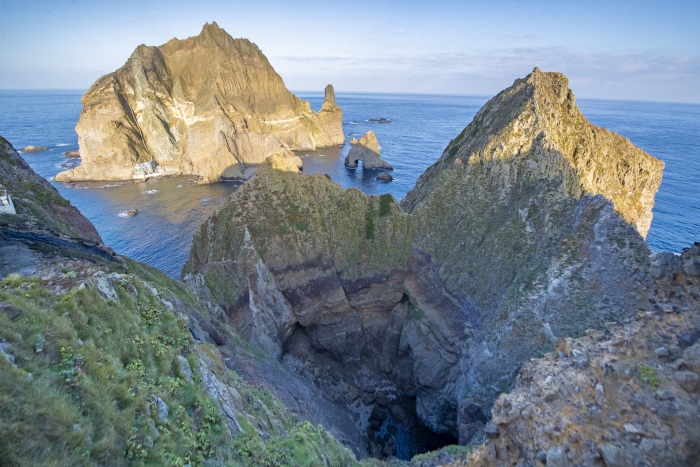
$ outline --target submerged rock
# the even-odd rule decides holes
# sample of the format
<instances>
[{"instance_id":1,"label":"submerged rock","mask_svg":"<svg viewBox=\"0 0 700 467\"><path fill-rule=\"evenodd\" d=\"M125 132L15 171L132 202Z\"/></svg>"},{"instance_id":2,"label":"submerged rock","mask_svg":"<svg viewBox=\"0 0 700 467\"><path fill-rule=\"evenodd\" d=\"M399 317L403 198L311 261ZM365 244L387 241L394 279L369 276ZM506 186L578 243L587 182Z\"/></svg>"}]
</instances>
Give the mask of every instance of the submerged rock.
<instances>
[{"instance_id":1,"label":"submerged rock","mask_svg":"<svg viewBox=\"0 0 700 467\"><path fill-rule=\"evenodd\" d=\"M216 24L206 24L199 35L183 40L173 39L159 47L140 45L121 68L100 78L83 96L83 109L77 126L82 164L77 168L60 173L54 178L58 181L91 180L124 180L133 178L134 164L150 161L183 173L200 175L205 183L223 178L240 178L247 167L256 166L271 154L283 154L293 150L314 150L318 148L342 145L345 139L342 130L342 111L335 103L332 85L326 87L326 99L320 112L314 113L307 102L299 99L286 89L282 80L256 45L245 39L234 39Z\"/></svg>"},{"instance_id":2,"label":"submerged rock","mask_svg":"<svg viewBox=\"0 0 700 467\"><path fill-rule=\"evenodd\" d=\"M380 158L380 147L374 132L371 130L359 139L354 138L350 141L353 146L346 157L344 163L346 167L355 168L358 166L358 162L362 162L363 169L375 169L394 170L391 166Z\"/></svg>"}]
</instances>

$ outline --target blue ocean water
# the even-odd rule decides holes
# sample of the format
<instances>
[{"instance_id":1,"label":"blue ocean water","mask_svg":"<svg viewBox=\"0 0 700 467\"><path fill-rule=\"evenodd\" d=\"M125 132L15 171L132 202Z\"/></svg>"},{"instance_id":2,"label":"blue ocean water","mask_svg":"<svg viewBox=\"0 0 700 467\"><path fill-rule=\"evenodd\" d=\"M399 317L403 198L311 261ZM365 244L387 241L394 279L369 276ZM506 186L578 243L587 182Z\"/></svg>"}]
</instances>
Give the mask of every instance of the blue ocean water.
<instances>
[{"instance_id":1,"label":"blue ocean water","mask_svg":"<svg viewBox=\"0 0 700 467\"><path fill-rule=\"evenodd\" d=\"M390 193L399 201L412 188L419 175L438 158L450 140L460 133L486 101L488 97L353 93L337 93L336 101L344 109L344 131L347 137L360 136L370 129L374 131L382 148L382 158L394 167L393 182L385 183L374 180L379 171L344 168L343 160L350 148L348 143L341 148L302 153L305 173L323 172L344 187L356 187L370 194ZM140 185L92 183L76 187L52 182L66 198L94 223L106 244L120 253L155 266L176 278L188 255L192 237L198 225L219 207L238 186L235 182L196 187L187 177L147 181ZM578 105L591 122L626 136L634 143L666 163L663 182L656 199L653 222L647 240L652 250L679 251L700 237L700 105L590 100L578 99ZM82 91L49 90L45 91L0 91L0 134L20 149L28 145L50 147L49 151L22 155L35 171L48 179L76 160L64 157L63 152L79 149L74 127L80 116ZM323 93L299 92L298 96L309 101L314 109L319 109L323 100ZM120 213L137 207L139 214L133 217L119 217ZM387 118L391 123L371 122L371 118Z\"/></svg>"}]
</instances>

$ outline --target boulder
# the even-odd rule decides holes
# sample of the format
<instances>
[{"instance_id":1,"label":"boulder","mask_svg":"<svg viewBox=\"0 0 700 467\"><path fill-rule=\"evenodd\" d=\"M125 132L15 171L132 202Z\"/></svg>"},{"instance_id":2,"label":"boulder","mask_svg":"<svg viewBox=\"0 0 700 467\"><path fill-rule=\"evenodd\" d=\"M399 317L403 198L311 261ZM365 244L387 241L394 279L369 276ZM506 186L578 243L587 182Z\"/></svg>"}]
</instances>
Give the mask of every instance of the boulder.
<instances>
[{"instance_id":1,"label":"boulder","mask_svg":"<svg viewBox=\"0 0 700 467\"><path fill-rule=\"evenodd\" d=\"M382 171L376 178L376 180L380 181L387 182L393 181L393 177L387 172L386 171Z\"/></svg>"}]
</instances>

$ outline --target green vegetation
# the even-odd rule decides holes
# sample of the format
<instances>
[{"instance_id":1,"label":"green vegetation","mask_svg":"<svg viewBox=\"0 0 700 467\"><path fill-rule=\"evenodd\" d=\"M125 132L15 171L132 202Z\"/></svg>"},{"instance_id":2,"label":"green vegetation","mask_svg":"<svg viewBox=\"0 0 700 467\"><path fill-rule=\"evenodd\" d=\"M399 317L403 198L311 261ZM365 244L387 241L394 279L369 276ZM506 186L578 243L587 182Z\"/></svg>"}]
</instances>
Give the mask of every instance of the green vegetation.
<instances>
[{"instance_id":1,"label":"green vegetation","mask_svg":"<svg viewBox=\"0 0 700 467\"><path fill-rule=\"evenodd\" d=\"M206 310L185 287L150 267L127 261L130 274L106 276L118 299L108 301L92 282L75 281L75 286L66 292L55 293L38 279L9 275L0 282L0 303L21 313L0 313L0 337L4 354L14 357L14 363L0 355L0 451L0 465L89 465L93 464L178 465L201 465L206 461L229 465L323 465L323 458L331 465L347 465L353 461L352 455L323 429L298 421L269 392L249 386L234 373L226 370L217 349L193 342L186 320L172 311L172 307L205 315ZM231 437L222 419L223 414L201 381L198 353L216 360L217 378L239 391L244 407L236 407L236 417L244 432ZM76 271L64 271L65 278L76 279ZM184 360L191 370L192 379L182 367Z\"/></svg>"},{"instance_id":2,"label":"green vegetation","mask_svg":"<svg viewBox=\"0 0 700 467\"><path fill-rule=\"evenodd\" d=\"M374 240L375 236L375 227L374 216L373 211L370 205L365 213L365 238L368 240Z\"/></svg>"},{"instance_id":3,"label":"green vegetation","mask_svg":"<svg viewBox=\"0 0 700 467\"><path fill-rule=\"evenodd\" d=\"M391 205L394 200L392 194L384 194L379 197L379 216L384 217L390 214L391 210Z\"/></svg>"},{"instance_id":4,"label":"green vegetation","mask_svg":"<svg viewBox=\"0 0 700 467\"><path fill-rule=\"evenodd\" d=\"M656 369L649 365L644 364L640 363L637 367L637 373L639 378L650 386L654 389L658 388L661 382L660 378Z\"/></svg>"}]
</instances>

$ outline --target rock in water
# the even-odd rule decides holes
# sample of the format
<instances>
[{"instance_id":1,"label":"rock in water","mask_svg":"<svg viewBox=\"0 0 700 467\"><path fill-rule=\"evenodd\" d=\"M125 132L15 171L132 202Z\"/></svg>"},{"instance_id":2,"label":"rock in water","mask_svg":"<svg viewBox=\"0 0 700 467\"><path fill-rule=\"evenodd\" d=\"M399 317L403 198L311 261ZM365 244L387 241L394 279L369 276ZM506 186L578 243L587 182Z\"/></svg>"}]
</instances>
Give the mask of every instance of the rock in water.
<instances>
[{"instance_id":1,"label":"rock in water","mask_svg":"<svg viewBox=\"0 0 700 467\"><path fill-rule=\"evenodd\" d=\"M391 166L380 158L380 147L374 132L370 130L358 140L354 138L351 140L352 148L346 157L344 163L346 167L352 168L356 168L360 160L363 165L363 169L375 169L394 170Z\"/></svg>"},{"instance_id":2,"label":"rock in water","mask_svg":"<svg viewBox=\"0 0 700 467\"><path fill-rule=\"evenodd\" d=\"M270 154L289 154L290 150L311 150L343 144L342 111L335 103L332 85L326 88L326 99L320 112L314 113L307 102L299 99L287 90L282 80L256 45L245 39L234 39L216 24L206 24L198 36L182 40L174 39L158 47L140 45L122 68L99 79L82 97L83 109L77 127L82 164L74 169L60 173L54 178L58 181L131 179L135 164L153 160L160 165L176 168L183 173L200 175L205 181L241 177L246 167L259 165Z\"/></svg>"},{"instance_id":3,"label":"rock in water","mask_svg":"<svg viewBox=\"0 0 700 467\"><path fill-rule=\"evenodd\" d=\"M386 171L382 171L376 178L376 180L381 181L388 182L393 181L393 177L387 172Z\"/></svg>"},{"instance_id":4,"label":"rock in water","mask_svg":"<svg viewBox=\"0 0 700 467\"><path fill-rule=\"evenodd\" d=\"M23 153L27 153L38 152L46 151L50 148L42 146L33 146L29 145L31 146L26 146L22 151Z\"/></svg>"}]
</instances>

